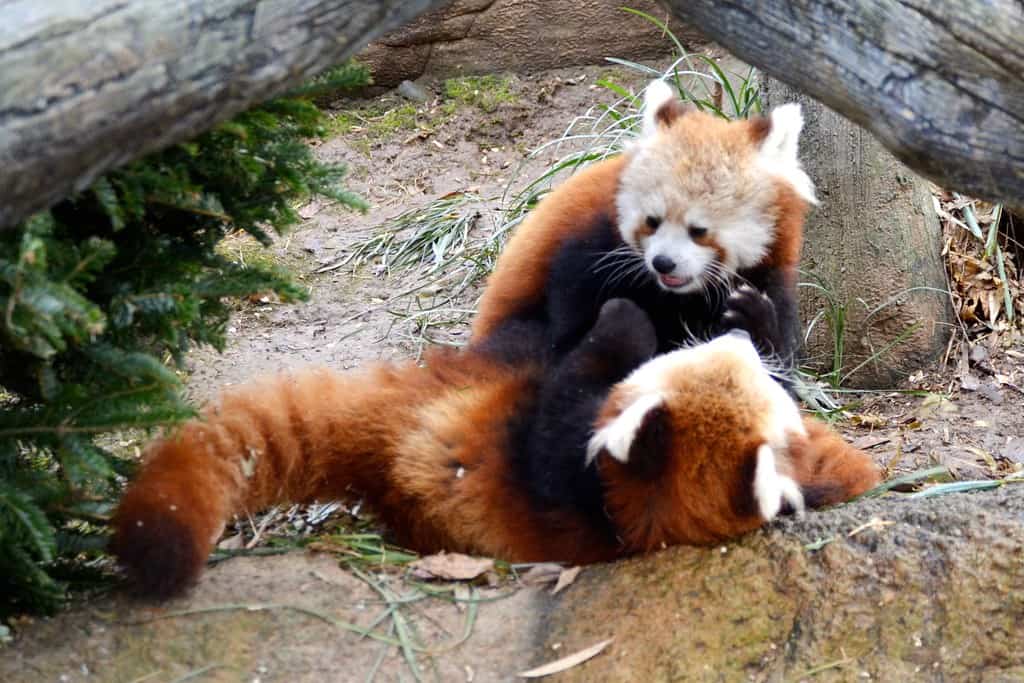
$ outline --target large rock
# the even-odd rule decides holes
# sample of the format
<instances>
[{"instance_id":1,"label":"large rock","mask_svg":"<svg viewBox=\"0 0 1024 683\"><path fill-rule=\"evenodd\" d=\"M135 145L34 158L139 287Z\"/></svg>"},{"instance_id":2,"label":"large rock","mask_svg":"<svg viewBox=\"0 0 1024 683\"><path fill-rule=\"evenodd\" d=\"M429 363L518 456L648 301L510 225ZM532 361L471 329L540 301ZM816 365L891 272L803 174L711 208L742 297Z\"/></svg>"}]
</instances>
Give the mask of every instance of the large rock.
<instances>
[{"instance_id":1,"label":"large rock","mask_svg":"<svg viewBox=\"0 0 1024 683\"><path fill-rule=\"evenodd\" d=\"M650 22L622 11L623 4L648 13L668 22L676 36L687 46L700 46L706 42L696 32L670 17L657 0L638 0L629 4L616 0L455 0L446 8L428 13L404 27L381 38L365 50L358 58L371 66L376 84L388 86L424 75L445 76L457 73L483 73L507 70L518 72L601 62L607 57L638 59L652 58L670 53L673 47L672 41Z\"/></svg>"},{"instance_id":2,"label":"large rock","mask_svg":"<svg viewBox=\"0 0 1024 683\"><path fill-rule=\"evenodd\" d=\"M786 522L717 548L677 548L632 560L586 568L574 583L555 597L541 589L527 589L497 600L508 588L486 589L476 618L442 600L411 603L402 613L433 643L451 643L471 627L470 638L456 649L437 648L432 666L426 653L417 656L426 678L444 680L514 680L514 674L612 638L609 649L556 679L583 681L798 681L814 677L814 681L1007 681L1024 679L1024 561L1024 495L1013 485L991 493L950 495L932 500L887 499L863 501ZM203 680L330 681L363 680L384 653L380 681L410 677L400 650L327 624L324 617L368 626L385 608L367 583L338 568L334 557L296 555L235 559L211 569L191 596L157 609L109 598L25 629L0 658L0 681L172 681L204 675ZM407 592L392 579L385 583L398 593Z\"/></svg>"}]
</instances>

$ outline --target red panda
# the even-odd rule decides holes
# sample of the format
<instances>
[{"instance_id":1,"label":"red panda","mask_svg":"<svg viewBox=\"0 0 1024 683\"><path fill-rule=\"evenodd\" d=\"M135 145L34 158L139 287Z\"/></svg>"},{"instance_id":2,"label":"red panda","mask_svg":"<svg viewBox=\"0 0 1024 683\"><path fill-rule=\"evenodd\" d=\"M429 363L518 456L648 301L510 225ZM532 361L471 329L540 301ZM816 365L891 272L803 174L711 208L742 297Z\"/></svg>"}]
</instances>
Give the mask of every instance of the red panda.
<instances>
[{"instance_id":1,"label":"red panda","mask_svg":"<svg viewBox=\"0 0 1024 683\"><path fill-rule=\"evenodd\" d=\"M515 231L502 252L481 299L472 330L472 341L484 340L508 320L541 320L547 325L554 350L570 349L594 320L603 301L621 296L637 302L654 320L662 353L694 338L707 338L736 327L748 328L758 347L789 364L793 362L797 317L795 301L796 272L802 243L802 224L808 204L816 203L812 182L799 165L797 142L803 123L799 104L780 105L768 116L730 122L684 106L660 79L646 89L642 132L637 142L622 154L593 165L567 180L543 200ZM771 299L774 313L750 321L744 309L759 291ZM730 300L726 295L736 283L750 285Z\"/></svg>"},{"instance_id":2,"label":"red panda","mask_svg":"<svg viewBox=\"0 0 1024 683\"><path fill-rule=\"evenodd\" d=\"M870 460L817 421L801 418L790 396L773 381L746 334L738 333L655 357L655 330L639 307L623 299L607 302L583 341L554 366L532 352L530 327L462 351L434 350L424 365L383 363L351 374L318 369L267 379L224 392L217 405L149 447L144 465L125 493L115 514L112 550L145 595L161 598L179 593L199 576L208 554L231 516L281 503L334 499L363 500L399 543L419 552L454 551L497 557L515 562L560 561L576 564L604 561L669 545L716 543L757 528L786 508L796 510L845 500L873 486L879 477ZM552 488L536 480L547 472L576 474L572 483ZM586 489L589 475L596 484L596 501Z\"/></svg>"}]
</instances>

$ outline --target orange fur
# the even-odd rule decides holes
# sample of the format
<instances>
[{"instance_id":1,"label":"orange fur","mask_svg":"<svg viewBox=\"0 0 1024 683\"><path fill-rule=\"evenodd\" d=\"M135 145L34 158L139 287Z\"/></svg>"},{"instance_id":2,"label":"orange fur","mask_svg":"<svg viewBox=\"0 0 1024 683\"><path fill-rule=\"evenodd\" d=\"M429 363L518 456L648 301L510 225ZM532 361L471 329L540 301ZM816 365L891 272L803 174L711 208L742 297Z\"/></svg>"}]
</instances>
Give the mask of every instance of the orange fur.
<instances>
[{"instance_id":1,"label":"orange fur","mask_svg":"<svg viewBox=\"0 0 1024 683\"><path fill-rule=\"evenodd\" d=\"M665 128L665 140L670 141L662 153L669 178L665 180L663 190L692 198L722 197L737 205L756 205L763 200L767 179L770 205L766 212L774 223L773 241L760 264L777 269L794 281L802 247L803 223L808 204L788 184L750 171L754 164L756 145L763 141L772 126L767 118L731 122L685 107L674 99L659 109L657 119ZM476 343L488 337L499 324L543 300L551 262L561 245L597 224L594 217L605 216L617 222L616 198L623 173L632 159L629 153L596 163L570 178L545 197L516 230L502 252L481 299L472 329L472 340ZM715 249L719 262L726 261L725 251L713 236L697 241ZM671 209L665 218L684 223L683 203ZM653 231L642 224L635 227L636 234L645 238Z\"/></svg>"},{"instance_id":2,"label":"orange fur","mask_svg":"<svg viewBox=\"0 0 1024 683\"><path fill-rule=\"evenodd\" d=\"M426 366L381 364L353 374L314 370L268 379L226 391L218 404L150 447L140 473L126 491L114 518L113 550L146 594L160 598L178 593L197 577L229 517L277 504L321 500L363 500L402 544L420 552L455 551L498 557L514 562L561 561L576 564L607 560L668 545L717 543L763 525L752 487L756 453L773 423L773 404L754 374L724 353L655 374L664 397L662 430L629 466L600 453L596 465L604 484L606 511L619 539L612 539L571 507L543 508L531 502L513 468L508 421L525 411L544 368L504 366L473 352L431 352ZM804 434L789 434L787 451L780 451L779 469L806 488L811 505L834 503L862 492L877 483L877 472L866 455L847 445L824 425L807 419ZM597 429L614 419L648 383L628 379L613 387L594 425ZM658 470L644 470L643 457L651 457Z\"/></svg>"},{"instance_id":3,"label":"orange fur","mask_svg":"<svg viewBox=\"0 0 1024 683\"><path fill-rule=\"evenodd\" d=\"M621 172L628 159L628 155L621 155L594 164L571 177L540 202L513 233L488 281L472 325L472 338L477 341L488 337L500 323L543 298L552 258L562 244L592 225L596 216L605 215L615 218L615 197Z\"/></svg>"},{"instance_id":4,"label":"orange fur","mask_svg":"<svg viewBox=\"0 0 1024 683\"><path fill-rule=\"evenodd\" d=\"M842 438L822 422L808 417L803 421L808 436L795 438L791 441L789 456L793 466L795 477L815 506L830 505L845 501L866 492L880 483L878 469L867 454L846 443Z\"/></svg>"}]
</instances>

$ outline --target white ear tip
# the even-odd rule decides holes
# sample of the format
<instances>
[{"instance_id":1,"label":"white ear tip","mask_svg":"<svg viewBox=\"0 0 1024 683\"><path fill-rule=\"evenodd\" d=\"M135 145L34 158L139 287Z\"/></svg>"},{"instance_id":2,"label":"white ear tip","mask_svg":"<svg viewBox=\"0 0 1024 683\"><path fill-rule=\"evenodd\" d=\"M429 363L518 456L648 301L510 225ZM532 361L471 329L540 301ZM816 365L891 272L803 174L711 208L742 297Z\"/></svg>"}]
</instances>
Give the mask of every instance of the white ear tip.
<instances>
[{"instance_id":1,"label":"white ear tip","mask_svg":"<svg viewBox=\"0 0 1024 683\"><path fill-rule=\"evenodd\" d=\"M644 99L645 108L652 112L668 101L674 98L675 94L671 86L661 79L655 79L646 87Z\"/></svg>"},{"instance_id":2,"label":"white ear tip","mask_svg":"<svg viewBox=\"0 0 1024 683\"><path fill-rule=\"evenodd\" d=\"M789 130L795 130L797 133L803 126L804 120L802 114L802 106L798 103L789 103L780 106L774 109L771 114L773 125L780 125Z\"/></svg>"}]
</instances>

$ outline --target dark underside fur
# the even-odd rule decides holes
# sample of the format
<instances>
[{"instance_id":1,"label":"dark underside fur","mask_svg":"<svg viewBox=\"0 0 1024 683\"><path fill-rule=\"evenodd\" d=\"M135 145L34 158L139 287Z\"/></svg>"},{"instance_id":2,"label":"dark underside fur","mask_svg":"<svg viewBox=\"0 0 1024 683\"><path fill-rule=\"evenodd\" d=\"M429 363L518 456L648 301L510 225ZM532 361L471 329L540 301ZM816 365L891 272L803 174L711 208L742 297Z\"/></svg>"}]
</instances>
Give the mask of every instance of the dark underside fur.
<instances>
[{"instance_id":1,"label":"dark underside fur","mask_svg":"<svg viewBox=\"0 0 1024 683\"><path fill-rule=\"evenodd\" d=\"M546 326L550 348L558 358L575 346L594 323L601 307L608 300L621 297L631 300L647 313L656 328L659 354L671 350L694 339L708 339L736 327L748 330L759 349L780 359L786 366L792 366L796 343L797 317L795 294L783 274L770 267L758 267L739 271L739 277L753 288L751 295L727 298L727 294L709 287L707 291L681 295L668 292L660 288L637 254L628 252L616 226L608 215L595 218L595 225L581 237L566 242L554 258L543 304L523 310L517 318L522 321L531 320ZM722 316L731 309L733 314L725 321ZM766 295L770 305L761 300L760 292Z\"/></svg>"},{"instance_id":2,"label":"dark underside fur","mask_svg":"<svg viewBox=\"0 0 1024 683\"><path fill-rule=\"evenodd\" d=\"M647 315L629 300L617 299L605 303L593 325L576 346L564 355L554 355L546 343L546 327L536 320L515 320L507 322L476 349L508 363L541 359L542 375L529 408L510 420L509 433L514 472L526 494L534 501L538 509L547 510L569 507L581 512L593 528L614 539L615 531L605 513L602 487L596 468L586 464L586 449L597 414L612 387L655 354L657 346L655 330Z\"/></svg>"}]
</instances>

